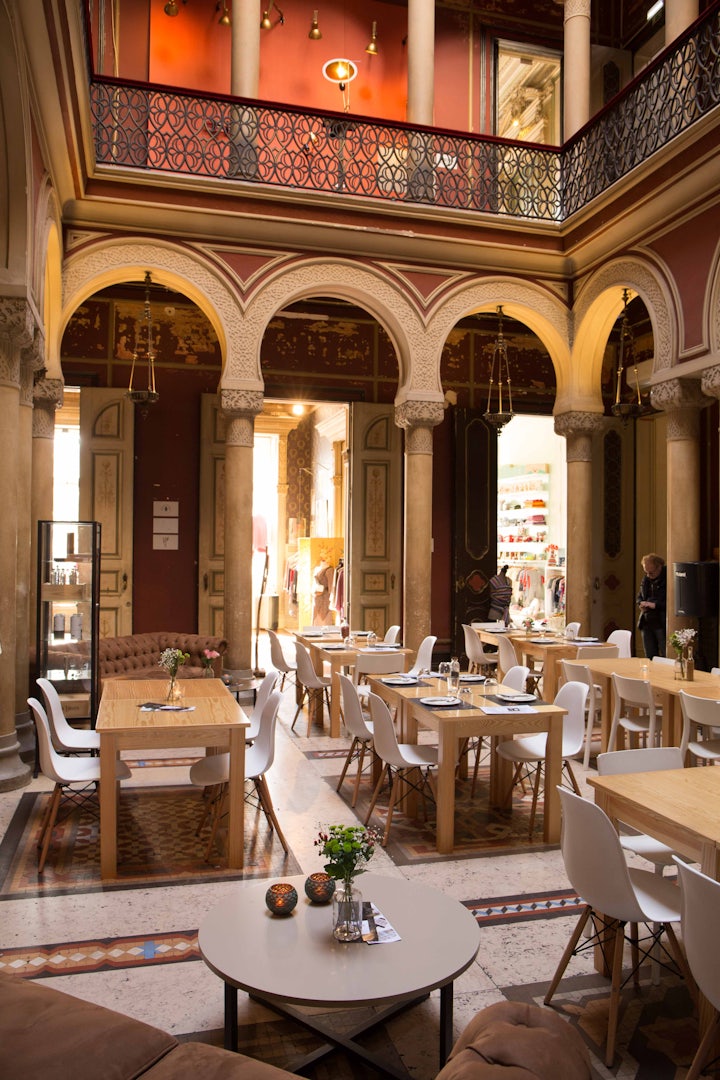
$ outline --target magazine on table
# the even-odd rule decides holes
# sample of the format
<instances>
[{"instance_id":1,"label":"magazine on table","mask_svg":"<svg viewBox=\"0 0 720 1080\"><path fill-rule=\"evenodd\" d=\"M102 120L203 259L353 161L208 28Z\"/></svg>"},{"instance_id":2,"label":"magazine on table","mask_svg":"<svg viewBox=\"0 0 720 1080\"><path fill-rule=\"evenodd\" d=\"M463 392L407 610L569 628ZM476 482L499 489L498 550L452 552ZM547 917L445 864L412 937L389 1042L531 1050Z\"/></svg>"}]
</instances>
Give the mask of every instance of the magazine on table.
<instances>
[{"instance_id":1,"label":"magazine on table","mask_svg":"<svg viewBox=\"0 0 720 1080\"><path fill-rule=\"evenodd\" d=\"M362 924L362 940L368 944L396 942L402 939L373 902L369 901L363 901Z\"/></svg>"}]
</instances>

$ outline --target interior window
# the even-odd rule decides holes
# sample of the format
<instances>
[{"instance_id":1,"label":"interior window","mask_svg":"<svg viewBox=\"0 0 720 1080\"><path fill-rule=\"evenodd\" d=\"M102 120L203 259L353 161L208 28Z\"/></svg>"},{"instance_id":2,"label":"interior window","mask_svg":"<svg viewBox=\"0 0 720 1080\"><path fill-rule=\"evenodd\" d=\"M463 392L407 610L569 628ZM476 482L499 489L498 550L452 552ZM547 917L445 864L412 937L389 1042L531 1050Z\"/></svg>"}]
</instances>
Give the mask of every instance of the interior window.
<instances>
[{"instance_id":1,"label":"interior window","mask_svg":"<svg viewBox=\"0 0 720 1080\"><path fill-rule=\"evenodd\" d=\"M495 133L502 138L552 145L561 145L561 54L520 44L498 40L496 44L495 85Z\"/></svg>"}]
</instances>

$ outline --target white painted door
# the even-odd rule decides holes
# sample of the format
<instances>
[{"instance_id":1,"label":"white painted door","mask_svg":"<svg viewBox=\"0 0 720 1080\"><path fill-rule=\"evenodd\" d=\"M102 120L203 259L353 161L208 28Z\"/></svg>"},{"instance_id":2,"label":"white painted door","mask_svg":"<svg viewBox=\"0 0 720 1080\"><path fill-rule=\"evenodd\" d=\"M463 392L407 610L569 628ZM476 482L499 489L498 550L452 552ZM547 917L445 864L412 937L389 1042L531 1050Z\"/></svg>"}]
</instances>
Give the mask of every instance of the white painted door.
<instances>
[{"instance_id":1,"label":"white painted door","mask_svg":"<svg viewBox=\"0 0 720 1080\"><path fill-rule=\"evenodd\" d=\"M100 637L132 634L134 439L134 406L126 399L124 390L109 388L86 388L80 393L80 520L101 522L100 609Z\"/></svg>"}]
</instances>

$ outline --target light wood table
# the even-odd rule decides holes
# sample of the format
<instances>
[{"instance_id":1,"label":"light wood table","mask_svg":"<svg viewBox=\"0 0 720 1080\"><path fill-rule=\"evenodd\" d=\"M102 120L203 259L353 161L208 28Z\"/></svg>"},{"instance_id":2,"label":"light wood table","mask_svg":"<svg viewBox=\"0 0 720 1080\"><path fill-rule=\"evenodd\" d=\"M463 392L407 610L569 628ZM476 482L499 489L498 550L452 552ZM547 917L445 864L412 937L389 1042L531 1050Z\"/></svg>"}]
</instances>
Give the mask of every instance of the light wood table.
<instances>
[{"instance_id":1,"label":"light wood table","mask_svg":"<svg viewBox=\"0 0 720 1080\"><path fill-rule=\"evenodd\" d=\"M166 687L166 681L156 679L136 680L105 680L95 728L100 733L100 832L101 874L103 878L117 878L117 795L115 777L117 756L121 750L199 746L229 749L230 763L228 806L228 867L243 868L244 841L245 729L248 723L245 714L220 679L200 679L180 680L184 698L182 704L192 706L192 711L141 711L139 707L143 702L162 702Z\"/></svg>"},{"instance_id":2,"label":"light wood table","mask_svg":"<svg viewBox=\"0 0 720 1080\"><path fill-rule=\"evenodd\" d=\"M548 733L544 779L544 839L546 843L558 843L560 836L560 804L557 786L561 783L562 763L562 721L567 711L552 704L536 704L530 712L486 713L485 707L497 708L497 702L488 702L482 691L482 684L469 682L461 696L463 707L434 709L422 704L419 699L446 694L438 679L423 678L424 685L396 687L383 682L381 677L369 677L374 692L400 711L402 741L417 742L417 728L426 727L438 733L437 809L436 846L439 853L450 853L454 850L455 775L461 743L465 738L481 736L494 740L512 738L514 734ZM492 753L490 795L492 805L507 807L513 766ZM502 685L493 689L502 693Z\"/></svg>"},{"instance_id":3,"label":"light wood table","mask_svg":"<svg viewBox=\"0 0 720 1080\"><path fill-rule=\"evenodd\" d=\"M304 896L304 877L286 879L294 885L300 898L291 916L281 918L271 916L263 901L268 883L245 885L208 913L199 926L198 941L203 960L225 982L225 1047L238 1050L237 991L239 987L280 1013L288 1015L327 1040L327 1044L292 1066L297 1073L338 1046L386 1076L406 1078L410 1075L356 1042L357 1036L440 987L440 1066L444 1064L453 1042L453 980L473 963L480 943L479 929L473 915L457 901L438 890L400 879L365 873L357 881L365 901L373 901L400 936L400 940L384 944L340 943L332 936L332 906L311 905ZM332 1030L317 1013L326 1008L354 1008L380 1005L350 1030ZM314 1011L297 1011L297 1006L310 1006Z\"/></svg>"},{"instance_id":4,"label":"light wood table","mask_svg":"<svg viewBox=\"0 0 720 1080\"><path fill-rule=\"evenodd\" d=\"M338 676L344 668L350 668L354 666L357 654L365 647L359 643L351 648L344 645L342 638L338 635L325 635L317 637L296 633L296 639L308 648L314 669L318 675L324 674L324 664L329 664L331 678L330 697L330 736L337 739L341 733L341 688ZM413 654L413 650L406 648L383 648L381 644L371 650L373 655L387 656L390 665L388 669L400 673L406 670L408 660ZM308 709L313 706L308 702ZM392 660L397 657L396 663Z\"/></svg>"},{"instance_id":5,"label":"light wood table","mask_svg":"<svg viewBox=\"0 0 720 1080\"><path fill-rule=\"evenodd\" d=\"M607 750L614 705L612 685L612 674L636 678L644 678L643 669L647 667L647 678L662 709L662 744L666 746L679 746L682 733L682 713L679 695L680 690L701 697L720 699L720 677L703 671L696 671L693 681L675 679L674 666L654 663L642 657L610 659L588 658L576 662L588 667L596 684L602 687L601 716L601 749L603 753Z\"/></svg>"},{"instance_id":6,"label":"light wood table","mask_svg":"<svg viewBox=\"0 0 720 1080\"><path fill-rule=\"evenodd\" d=\"M542 665L542 676L543 696L548 700L553 700L558 690L560 661L576 657L578 646L602 643L597 641L592 642L587 640L569 641L562 635L554 635L550 632L539 631L535 631L529 636L523 631L510 631L501 635L509 639L515 651L518 664L525 664L527 660L538 660ZM499 635L497 631L475 627L476 631L483 643L497 645ZM533 664L527 664L532 669Z\"/></svg>"}]
</instances>

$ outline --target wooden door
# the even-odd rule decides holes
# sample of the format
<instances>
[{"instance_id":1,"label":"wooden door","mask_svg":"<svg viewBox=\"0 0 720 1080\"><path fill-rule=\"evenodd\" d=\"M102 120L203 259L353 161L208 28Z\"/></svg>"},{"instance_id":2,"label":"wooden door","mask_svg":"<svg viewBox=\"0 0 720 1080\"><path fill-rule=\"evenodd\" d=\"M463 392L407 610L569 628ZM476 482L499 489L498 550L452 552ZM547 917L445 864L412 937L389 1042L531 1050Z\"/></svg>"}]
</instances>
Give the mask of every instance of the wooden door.
<instances>
[{"instance_id":1,"label":"wooden door","mask_svg":"<svg viewBox=\"0 0 720 1080\"><path fill-rule=\"evenodd\" d=\"M99 637L132 634L134 439L134 406L126 399L124 390L109 388L83 388L80 397L80 519L101 523L100 600Z\"/></svg>"},{"instance_id":2,"label":"wooden door","mask_svg":"<svg viewBox=\"0 0 720 1080\"><path fill-rule=\"evenodd\" d=\"M202 395L201 404L199 533L198 633L222 637L224 624L224 530L225 496L225 421L220 409L218 396Z\"/></svg>"},{"instance_id":3,"label":"wooden door","mask_svg":"<svg viewBox=\"0 0 720 1080\"><path fill-rule=\"evenodd\" d=\"M489 581L497 569L497 434L483 419L479 411L459 408L454 411L454 427L455 543L453 555L454 590L451 635L451 651L460 657L464 652L463 623L487 619L489 604Z\"/></svg>"},{"instance_id":4,"label":"wooden door","mask_svg":"<svg viewBox=\"0 0 720 1080\"><path fill-rule=\"evenodd\" d=\"M348 504L349 509L348 546L346 557L349 602L348 617L352 629L372 629L381 636L390 625L401 622L402 540L402 435L395 423L393 406L353 403L350 407L350 454Z\"/></svg>"}]
</instances>

